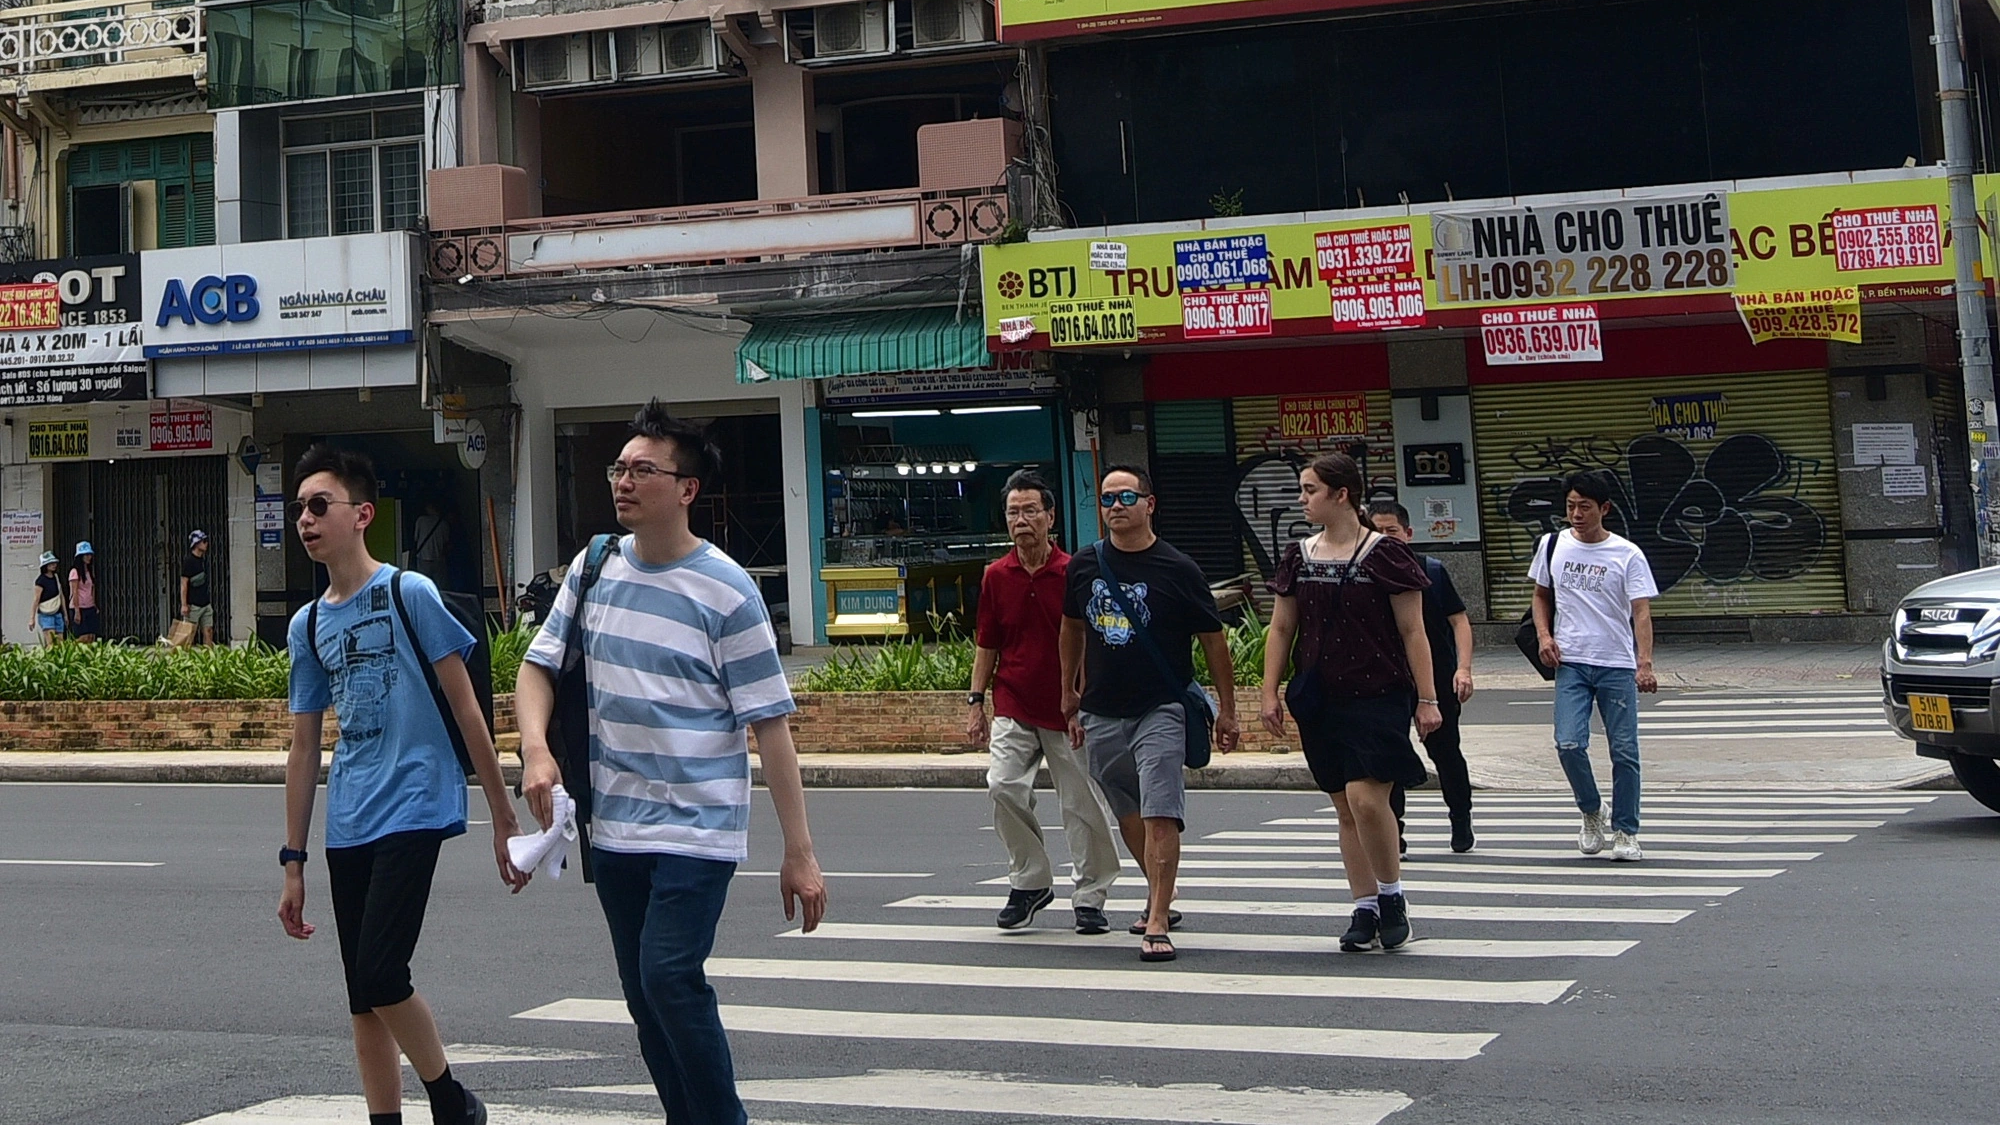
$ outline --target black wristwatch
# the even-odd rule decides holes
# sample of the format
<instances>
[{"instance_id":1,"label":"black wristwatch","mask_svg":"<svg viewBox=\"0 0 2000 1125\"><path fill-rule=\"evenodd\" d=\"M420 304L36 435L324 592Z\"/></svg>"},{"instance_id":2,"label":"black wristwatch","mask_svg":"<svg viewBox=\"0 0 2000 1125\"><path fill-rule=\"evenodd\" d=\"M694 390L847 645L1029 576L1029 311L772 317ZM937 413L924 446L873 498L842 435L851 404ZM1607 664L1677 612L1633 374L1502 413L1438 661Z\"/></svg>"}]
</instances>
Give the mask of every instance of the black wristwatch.
<instances>
[{"instance_id":1,"label":"black wristwatch","mask_svg":"<svg viewBox=\"0 0 2000 1125\"><path fill-rule=\"evenodd\" d=\"M969 693L966 698L966 703L971 706L979 706L984 704L985 700L985 692L974 691Z\"/></svg>"},{"instance_id":2,"label":"black wristwatch","mask_svg":"<svg viewBox=\"0 0 2000 1125\"><path fill-rule=\"evenodd\" d=\"M309 857L307 851L281 846L279 853L279 859L281 867L294 862L305 864Z\"/></svg>"}]
</instances>

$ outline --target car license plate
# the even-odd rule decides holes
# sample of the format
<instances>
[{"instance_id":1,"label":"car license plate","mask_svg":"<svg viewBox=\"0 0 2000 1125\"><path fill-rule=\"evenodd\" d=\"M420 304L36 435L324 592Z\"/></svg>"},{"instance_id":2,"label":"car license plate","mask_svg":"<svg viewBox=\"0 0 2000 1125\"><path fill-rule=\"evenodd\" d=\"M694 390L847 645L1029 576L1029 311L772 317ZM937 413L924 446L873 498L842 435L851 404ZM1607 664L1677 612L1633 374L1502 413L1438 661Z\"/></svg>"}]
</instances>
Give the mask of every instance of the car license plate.
<instances>
[{"instance_id":1,"label":"car license plate","mask_svg":"<svg viewBox=\"0 0 2000 1125\"><path fill-rule=\"evenodd\" d=\"M1911 694L1908 698L1911 710L1913 727L1917 730L1952 733L1955 729L1948 697Z\"/></svg>"}]
</instances>

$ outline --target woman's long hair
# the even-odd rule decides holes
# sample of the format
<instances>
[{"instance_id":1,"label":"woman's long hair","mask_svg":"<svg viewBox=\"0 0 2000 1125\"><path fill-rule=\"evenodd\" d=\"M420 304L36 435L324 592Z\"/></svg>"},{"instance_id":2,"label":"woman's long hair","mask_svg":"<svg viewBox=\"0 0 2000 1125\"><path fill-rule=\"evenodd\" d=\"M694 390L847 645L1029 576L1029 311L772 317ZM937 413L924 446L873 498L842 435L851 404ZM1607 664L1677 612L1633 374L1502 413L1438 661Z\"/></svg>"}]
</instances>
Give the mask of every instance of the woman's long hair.
<instances>
[{"instance_id":1,"label":"woman's long hair","mask_svg":"<svg viewBox=\"0 0 2000 1125\"><path fill-rule=\"evenodd\" d=\"M74 561L74 569L79 572L84 580L94 583L95 579L94 560L94 555L76 555Z\"/></svg>"},{"instance_id":2,"label":"woman's long hair","mask_svg":"<svg viewBox=\"0 0 2000 1125\"><path fill-rule=\"evenodd\" d=\"M1331 452L1319 455L1307 466L1329 491L1346 489L1350 503L1364 528L1370 524L1365 512L1365 482L1358 463L1350 455L1339 452Z\"/></svg>"}]
</instances>

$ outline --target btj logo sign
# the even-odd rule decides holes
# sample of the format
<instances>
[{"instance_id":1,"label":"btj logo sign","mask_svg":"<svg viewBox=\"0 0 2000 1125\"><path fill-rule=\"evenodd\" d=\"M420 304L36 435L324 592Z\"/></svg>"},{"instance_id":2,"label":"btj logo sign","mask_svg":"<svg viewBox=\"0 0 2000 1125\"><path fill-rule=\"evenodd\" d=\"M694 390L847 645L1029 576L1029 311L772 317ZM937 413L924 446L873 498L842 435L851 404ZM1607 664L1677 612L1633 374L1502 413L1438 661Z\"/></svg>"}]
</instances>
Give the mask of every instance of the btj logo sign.
<instances>
[{"instance_id":1,"label":"btj logo sign","mask_svg":"<svg viewBox=\"0 0 2000 1125\"><path fill-rule=\"evenodd\" d=\"M156 327L165 327L172 319L191 327L196 324L217 325L227 322L245 322L253 320L259 315L260 305L256 297L256 279L248 275L231 275L227 277L205 276L187 286L178 278L168 280L156 319Z\"/></svg>"}]
</instances>

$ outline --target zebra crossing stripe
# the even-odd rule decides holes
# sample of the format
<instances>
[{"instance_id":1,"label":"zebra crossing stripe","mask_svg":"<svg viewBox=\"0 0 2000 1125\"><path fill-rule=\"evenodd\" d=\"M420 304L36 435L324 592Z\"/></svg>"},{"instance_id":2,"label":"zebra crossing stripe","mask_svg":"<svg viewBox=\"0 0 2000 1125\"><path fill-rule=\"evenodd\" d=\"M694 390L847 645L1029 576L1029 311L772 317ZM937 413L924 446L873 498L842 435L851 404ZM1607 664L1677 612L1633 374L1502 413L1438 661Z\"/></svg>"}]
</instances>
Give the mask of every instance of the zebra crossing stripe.
<instances>
[{"instance_id":1,"label":"zebra crossing stripe","mask_svg":"<svg viewBox=\"0 0 2000 1125\"><path fill-rule=\"evenodd\" d=\"M1176 972L1169 974L1140 969L1109 970L871 961L710 958L704 969L709 977L902 985L1251 996L1439 1001L1506 1004L1548 1004L1560 998L1576 982L1567 980L1471 981L1428 978L1381 978Z\"/></svg>"},{"instance_id":2,"label":"zebra crossing stripe","mask_svg":"<svg viewBox=\"0 0 2000 1125\"><path fill-rule=\"evenodd\" d=\"M1674 924L1694 914L1691 909L1616 907L1536 907L1440 904L1421 901L1410 906L1415 919L1490 922L1641 924ZM1346 918L1352 904L1320 901L1266 901L1176 898L1176 907L1192 914L1207 915L1332 918ZM917 895L885 904L890 908L910 908L994 911L997 901L990 896ZM1148 905L1143 898L1108 900L1105 911L1142 913Z\"/></svg>"},{"instance_id":3,"label":"zebra crossing stripe","mask_svg":"<svg viewBox=\"0 0 2000 1125\"><path fill-rule=\"evenodd\" d=\"M1642 840L1649 845L1655 843L1698 844L1717 846L1772 843L1779 844L1836 844L1851 841L1855 834L1783 834L1779 833L1721 834L1642 831ZM1238 840L1245 841L1338 843L1338 832L1237 830L1208 833L1203 840ZM1491 832L1475 828L1481 840L1516 842L1550 842L1551 833L1521 833ZM1445 837L1425 835L1425 839L1435 841Z\"/></svg>"},{"instance_id":4,"label":"zebra crossing stripe","mask_svg":"<svg viewBox=\"0 0 2000 1125\"><path fill-rule=\"evenodd\" d=\"M1866 808L1869 812L1888 811L1873 806L1897 806L1894 811L1903 811L1935 801L1936 796L1904 791L1893 794L1856 793L1836 796L1820 796L1777 793L1756 795L1668 792L1646 792L1643 799L1646 806L1669 805L1690 805L1706 807L1767 806L1774 810L1794 806L1822 806ZM1567 794L1537 794L1480 792L1474 796L1476 807L1507 805L1547 805L1573 811L1576 802ZM1419 791L1408 796L1411 804L1429 804L1444 808L1442 797L1431 791ZM1330 804L1317 811L1332 812Z\"/></svg>"},{"instance_id":5,"label":"zebra crossing stripe","mask_svg":"<svg viewBox=\"0 0 2000 1125\"><path fill-rule=\"evenodd\" d=\"M1836 819L1832 820L1767 820L1688 818L1670 813L1645 817L1642 833L1650 833L1653 829L1730 828L1765 830L1774 829L1850 829L1858 831L1882 827L1883 820ZM1496 813L1479 819L1476 827L1519 828L1539 827L1573 829L1580 823L1580 816L1550 817L1522 814ZM1331 817L1287 817L1262 821L1264 825L1278 827L1322 826L1332 828L1338 823ZM1423 816L1405 818L1406 827L1416 829L1440 829L1449 827L1449 820Z\"/></svg>"},{"instance_id":6,"label":"zebra crossing stripe","mask_svg":"<svg viewBox=\"0 0 2000 1125\"><path fill-rule=\"evenodd\" d=\"M1578 863L1534 865L1489 863L1474 859L1453 862L1405 860L1400 864L1402 871L1462 875L1489 875L1572 876L1578 873ZM1274 859L1270 861L1189 859L1184 857L1179 864L1179 870L1250 870L1277 868L1295 871L1340 871L1345 869L1339 860L1312 860ZM1773 878L1786 872L1786 868L1733 868L1721 873L1711 870L1669 868L1650 864L1619 867L1619 878L1667 879L1672 878L1714 878L1720 873L1732 879Z\"/></svg>"},{"instance_id":7,"label":"zebra crossing stripe","mask_svg":"<svg viewBox=\"0 0 2000 1125\"><path fill-rule=\"evenodd\" d=\"M1715 885L1643 885L1568 883L1460 882L1423 880L1415 883L1410 889L1415 895L1449 894L1535 895L1557 897L1663 897L1708 898L1725 897L1743 889L1737 886ZM1175 886L1193 889L1258 888L1345 893L1349 887L1345 879L1294 877L1240 877L1190 876L1177 878ZM1009 880L1005 876L982 881L980 885L1006 885Z\"/></svg>"},{"instance_id":8,"label":"zebra crossing stripe","mask_svg":"<svg viewBox=\"0 0 2000 1125\"><path fill-rule=\"evenodd\" d=\"M361 1095L288 1096L238 1110L201 1118L189 1125L350 1125L369 1116L365 1100ZM658 1125L660 1118L657 1112L641 1115L489 1103L490 1119L497 1125ZM761 1118L760 1125L786 1125Z\"/></svg>"},{"instance_id":9,"label":"zebra crossing stripe","mask_svg":"<svg viewBox=\"0 0 2000 1125\"><path fill-rule=\"evenodd\" d=\"M1733 852L1656 849L1647 838L1647 859L1677 862L1718 862L1805 863L1817 858L1823 853L1812 851L1749 851ZM1325 856L1338 853L1337 846L1196 844L1183 844L1183 855L1302 856ZM1481 858L1534 859L1582 859L1573 847L1517 848L1493 848L1482 843L1472 855Z\"/></svg>"},{"instance_id":10,"label":"zebra crossing stripe","mask_svg":"<svg viewBox=\"0 0 2000 1125\"><path fill-rule=\"evenodd\" d=\"M1067 931L1033 930L999 931L989 926L955 926L863 923L822 923L811 935L796 929L778 935L783 938L822 941L844 940L1072 947L1094 949L1119 948L1121 956L1130 951L1105 935L1086 936ZM1433 957L1496 959L1566 958L1574 957L1615 958L1637 946L1637 940L1550 939L1542 940L1487 940L1420 938L1397 950L1344 956ZM1185 931L1174 933L1174 944L1181 950L1231 952L1328 954L1340 952L1338 936Z\"/></svg>"},{"instance_id":11,"label":"zebra crossing stripe","mask_svg":"<svg viewBox=\"0 0 2000 1125\"><path fill-rule=\"evenodd\" d=\"M724 1004L719 1009L724 1026L732 1032L834 1038L933 1040L1121 1048L1408 1060L1456 1061L1475 1057L1497 1036L1484 1032L1442 1032L1229 1024L1190 1025L1034 1016L820 1009ZM569 1022L630 1023L624 1001L569 998L518 1014L515 1018Z\"/></svg>"}]
</instances>

